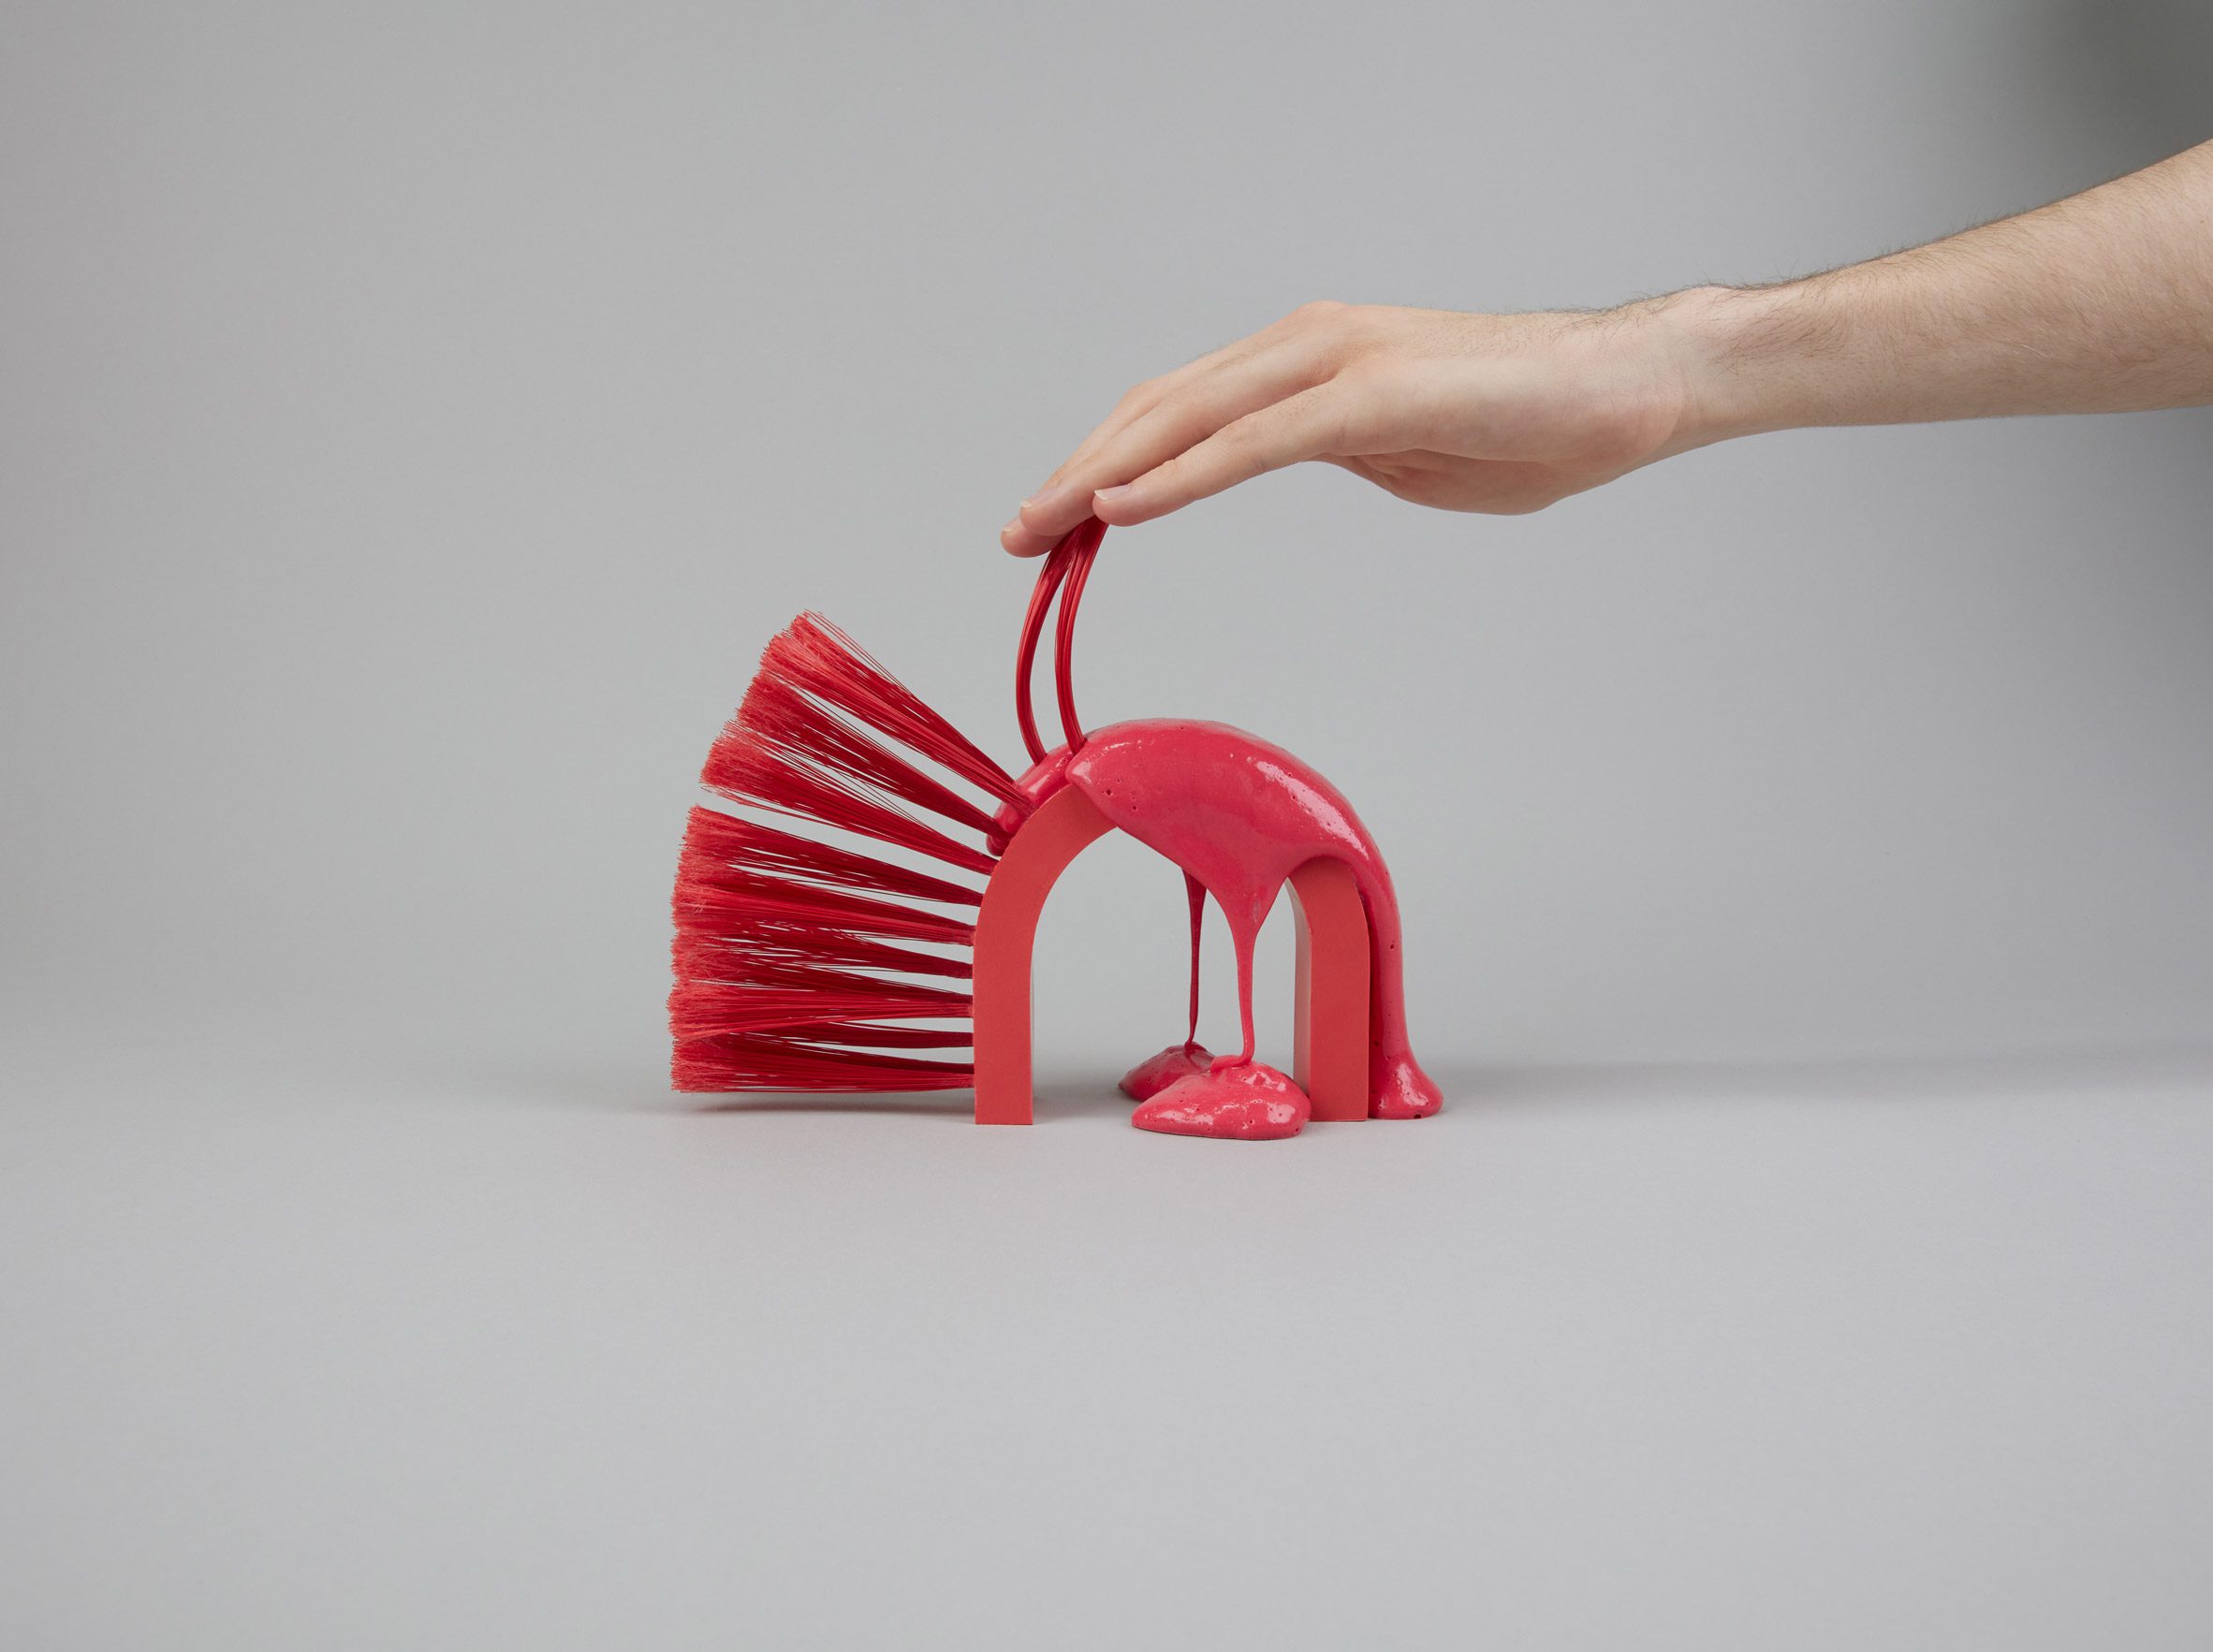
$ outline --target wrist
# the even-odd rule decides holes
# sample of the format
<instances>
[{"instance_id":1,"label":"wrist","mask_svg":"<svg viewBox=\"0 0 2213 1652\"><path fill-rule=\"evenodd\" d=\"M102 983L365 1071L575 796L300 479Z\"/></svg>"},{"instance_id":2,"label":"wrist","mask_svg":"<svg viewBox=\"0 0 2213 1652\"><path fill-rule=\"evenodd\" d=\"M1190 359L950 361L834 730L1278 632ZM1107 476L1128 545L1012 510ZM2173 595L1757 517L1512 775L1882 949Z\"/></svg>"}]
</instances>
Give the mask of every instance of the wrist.
<instances>
[{"instance_id":1,"label":"wrist","mask_svg":"<svg viewBox=\"0 0 2213 1652\"><path fill-rule=\"evenodd\" d=\"M1714 285L1689 288L1638 304L1652 344L1680 387L1680 413L1666 452L1679 452L1738 436L1789 428L1805 420L1793 412L1793 386L1802 379L1790 357L1788 314L1810 300L1798 282L1786 286L1743 289Z\"/></svg>"}]
</instances>

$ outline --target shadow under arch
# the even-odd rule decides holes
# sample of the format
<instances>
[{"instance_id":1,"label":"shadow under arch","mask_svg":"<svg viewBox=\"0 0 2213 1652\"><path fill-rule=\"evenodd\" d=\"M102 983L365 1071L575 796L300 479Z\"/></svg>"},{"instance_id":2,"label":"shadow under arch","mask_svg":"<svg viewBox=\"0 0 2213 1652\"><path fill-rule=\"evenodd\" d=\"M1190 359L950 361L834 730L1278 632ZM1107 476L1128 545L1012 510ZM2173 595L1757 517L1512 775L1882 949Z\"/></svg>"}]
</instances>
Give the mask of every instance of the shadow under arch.
<instances>
[{"instance_id":1,"label":"shadow under arch","mask_svg":"<svg viewBox=\"0 0 2213 1652\"><path fill-rule=\"evenodd\" d=\"M1089 845L1112 829L1111 823L1074 786L1054 793L1014 834L989 880L975 927L973 982L975 1121L980 1124L1030 1124L1033 1117L1032 1020L1033 954L1038 921L1057 879ZM1297 924L1294 1077L1310 1098L1316 1121L1352 1121L1368 1118L1370 948L1368 917L1350 870L1337 858L1320 857L1302 864L1287 880Z\"/></svg>"}]
</instances>

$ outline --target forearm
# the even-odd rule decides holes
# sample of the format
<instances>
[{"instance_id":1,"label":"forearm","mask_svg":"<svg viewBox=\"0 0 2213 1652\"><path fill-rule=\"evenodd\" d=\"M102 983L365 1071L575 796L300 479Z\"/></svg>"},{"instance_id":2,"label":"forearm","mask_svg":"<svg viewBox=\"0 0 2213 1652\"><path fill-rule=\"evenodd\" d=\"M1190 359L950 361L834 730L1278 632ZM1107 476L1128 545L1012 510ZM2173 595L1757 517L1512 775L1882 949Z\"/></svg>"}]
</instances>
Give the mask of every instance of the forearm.
<instances>
[{"instance_id":1,"label":"forearm","mask_svg":"<svg viewBox=\"0 0 2213 1652\"><path fill-rule=\"evenodd\" d=\"M1671 451L1752 431L1809 426L1908 422L2025 414L2116 411L2213 403L2213 142L2077 197L1927 245L1781 285L1755 289L1697 288L1653 303L1649 314L1685 360L1686 409Z\"/></svg>"}]
</instances>

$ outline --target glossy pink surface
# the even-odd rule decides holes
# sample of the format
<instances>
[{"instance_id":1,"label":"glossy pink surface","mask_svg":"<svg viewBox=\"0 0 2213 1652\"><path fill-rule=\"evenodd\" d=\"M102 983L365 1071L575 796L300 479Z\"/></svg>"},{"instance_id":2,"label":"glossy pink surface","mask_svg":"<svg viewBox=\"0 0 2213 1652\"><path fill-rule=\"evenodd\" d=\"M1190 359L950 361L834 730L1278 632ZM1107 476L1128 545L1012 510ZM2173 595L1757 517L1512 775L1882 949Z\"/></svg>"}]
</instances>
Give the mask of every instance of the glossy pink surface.
<instances>
[{"instance_id":1,"label":"glossy pink surface","mask_svg":"<svg viewBox=\"0 0 2213 1652\"><path fill-rule=\"evenodd\" d=\"M1226 724L1179 719L1133 721L1091 731L1073 757L1063 747L1050 752L1017 782L1024 795L1040 802L1065 785L1077 786L1113 825L1169 858L1216 899L1230 927L1237 961L1242 1047L1237 1055L1212 1058L1217 1075L1253 1063L1252 954L1260 928L1289 875L1310 858L1333 855L1352 870L1367 915L1371 944L1370 1116L1378 1118L1409 1118L1435 1113L1443 1096L1412 1054L1405 1025L1400 914L1387 870L1372 840L1341 793L1292 753ZM1011 807L1001 811L995 854L1019 822ZM1189 1095L1176 1106L1179 1117L1198 1117ZM1206 1133L1186 1124L1181 1133Z\"/></svg>"},{"instance_id":2,"label":"glossy pink surface","mask_svg":"<svg viewBox=\"0 0 2213 1652\"><path fill-rule=\"evenodd\" d=\"M1209 1071L1212 1060L1210 1053L1194 1041L1167 1047L1132 1068L1122 1076L1119 1087L1123 1093L1139 1102L1147 1101L1178 1081L1192 1075Z\"/></svg>"},{"instance_id":3,"label":"glossy pink surface","mask_svg":"<svg viewBox=\"0 0 2213 1652\"><path fill-rule=\"evenodd\" d=\"M1387 871L1374 843L1341 793L1289 752L1225 724L1184 720L1146 720L1092 730L1076 754L1052 753L1022 782L1042 795L1055 788L1058 768L1115 826L1161 853L1205 886L1226 915L1237 958L1242 1048L1236 1056L1215 1058L1217 1072L1253 1060L1252 970L1253 943L1287 877L1304 862L1324 855L1341 859L1354 874L1369 921L1371 942L1370 1115L1379 1118L1414 1118L1436 1111L1442 1095L1413 1057L1404 1023L1400 919Z\"/></svg>"},{"instance_id":4,"label":"glossy pink surface","mask_svg":"<svg viewBox=\"0 0 2213 1652\"><path fill-rule=\"evenodd\" d=\"M1209 1072L1195 1073L1174 1083L1136 1109L1131 1120L1136 1128L1162 1133L1234 1139L1279 1139L1298 1133L1310 1117L1309 1099L1294 1081L1275 1068L1254 1061Z\"/></svg>"}]
</instances>

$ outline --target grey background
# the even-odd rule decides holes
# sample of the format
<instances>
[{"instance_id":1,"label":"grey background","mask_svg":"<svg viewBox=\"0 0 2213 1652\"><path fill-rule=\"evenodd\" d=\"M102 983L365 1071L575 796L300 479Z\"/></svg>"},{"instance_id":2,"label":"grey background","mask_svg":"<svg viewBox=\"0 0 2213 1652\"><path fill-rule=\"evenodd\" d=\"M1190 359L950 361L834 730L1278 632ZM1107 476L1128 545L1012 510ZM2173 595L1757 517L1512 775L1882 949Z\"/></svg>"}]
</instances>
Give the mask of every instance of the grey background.
<instances>
[{"instance_id":1,"label":"grey background","mask_svg":"<svg viewBox=\"0 0 2213 1652\"><path fill-rule=\"evenodd\" d=\"M995 527L1125 386L1320 296L1496 310L1581 303L1842 262L2082 188L2208 135L2213 21L2185 0L1789 7L1701 2L1447 7L7 6L0 66L0 1630L22 1645L2203 1645L2206 1628L2207 1045L2213 1042L2213 482L2206 413L1792 434L1697 453L1524 520L1420 514L1333 471L1284 474L1111 542L1084 611L1086 716L1212 715L1282 740L1340 782L1385 846L1409 910L1414 1030L1452 1102L1418 1130L1328 1129L1252 1154L1129 1133L1106 1084L1177 1029L1180 887L1133 844L1087 856L1048 916L1038 1021L1059 1073L1036 1131L975 1133L936 1102L701 1113L661 1093L667 881L692 774L766 636L801 607L825 608L990 747L1013 754L1005 674L1029 571L997 552ZM1287 937L1269 934L1262 1038L1285 1045Z\"/></svg>"}]
</instances>

